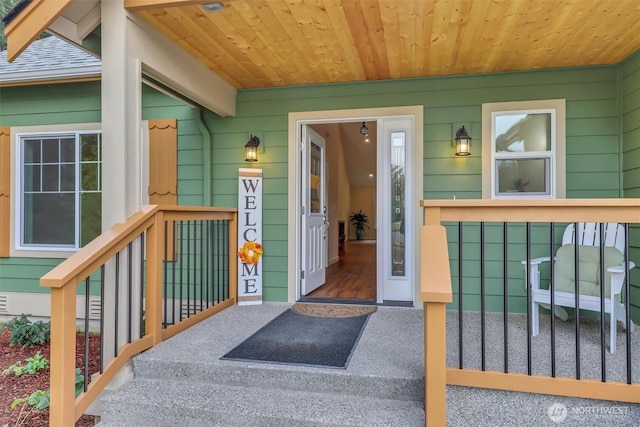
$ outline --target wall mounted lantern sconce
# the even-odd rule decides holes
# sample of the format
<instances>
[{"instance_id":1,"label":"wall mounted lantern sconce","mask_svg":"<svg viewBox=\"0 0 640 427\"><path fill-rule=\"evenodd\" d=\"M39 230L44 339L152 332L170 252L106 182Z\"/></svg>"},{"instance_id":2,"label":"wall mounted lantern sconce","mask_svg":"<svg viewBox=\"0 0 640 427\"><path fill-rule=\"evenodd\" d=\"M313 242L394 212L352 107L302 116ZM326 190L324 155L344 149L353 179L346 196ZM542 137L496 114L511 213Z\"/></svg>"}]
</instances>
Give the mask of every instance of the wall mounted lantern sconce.
<instances>
[{"instance_id":1,"label":"wall mounted lantern sconce","mask_svg":"<svg viewBox=\"0 0 640 427\"><path fill-rule=\"evenodd\" d=\"M260 140L257 136L251 135L249 140L245 146L245 162L258 162L258 154L257 149L260 144Z\"/></svg>"},{"instance_id":2,"label":"wall mounted lantern sconce","mask_svg":"<svg viewBox=\"0 0 640 427\"><path fill-rule=\"evenodd\" d=\"M455 141L456 151L456 156L466 156L470 155L470 151L471 139L472 139L468 134L464 126L462 126L456 133Z\"/></svg>"}]
</instances>

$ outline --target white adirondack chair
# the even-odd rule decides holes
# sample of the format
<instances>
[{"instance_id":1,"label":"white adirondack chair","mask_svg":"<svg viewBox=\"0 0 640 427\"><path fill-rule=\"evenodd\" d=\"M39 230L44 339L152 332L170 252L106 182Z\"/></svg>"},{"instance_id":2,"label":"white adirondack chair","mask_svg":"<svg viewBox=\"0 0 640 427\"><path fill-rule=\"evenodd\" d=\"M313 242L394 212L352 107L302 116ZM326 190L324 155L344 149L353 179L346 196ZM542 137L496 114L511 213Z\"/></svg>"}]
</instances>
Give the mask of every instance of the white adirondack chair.
<instances>
[{"instance_id":1,"label":"white adirondack chair","mask_svg":"<svg viewBox=\"0 0 640 427\"><path fill-rule=\"evenodd\" d=\"M554 299L555 315L563 320L569 318L563 307L575 308L575 247L574 242L578 240L580 267L579 274L580 286L579 309L601 312L599 285L599 260L600 232L598 223L578 223L577 238L574 232L574 224L570 224L564 231L561 247L554 258L554 267L556 279L554 283ZM604 311L610 315L610 353L616 352L616 324L620 320L626 328L626 313L624 305L619 301L625 282L625 264L624 260L625 244L624 226L616 223L606 223L604 233L605 260L610 266L605 265L605 284L609 288L605 290ZM532 291L532 336L539 334L539 305L549 309L551 302L551 293L549 289L541 288L539 266L545 262L550 262L550 256L531 259L528 266L526 260L521 262L525 268L525 278L528 275ZM566 271L570 269L570 282L567 289L567 279L558 278L559 269ZM585 285L583 290L583 280L596 276L594 286ZM588 257L593 257L594 251L597 251L595 265L590 266ZM635 330L632 320L629 326L630 331ZM635 264L629 261L629 269L635 268ZM610 264L613 259L617 260L614 266ZM586 294L589 290L592 294Z\"/></svg>"}]
</instances>

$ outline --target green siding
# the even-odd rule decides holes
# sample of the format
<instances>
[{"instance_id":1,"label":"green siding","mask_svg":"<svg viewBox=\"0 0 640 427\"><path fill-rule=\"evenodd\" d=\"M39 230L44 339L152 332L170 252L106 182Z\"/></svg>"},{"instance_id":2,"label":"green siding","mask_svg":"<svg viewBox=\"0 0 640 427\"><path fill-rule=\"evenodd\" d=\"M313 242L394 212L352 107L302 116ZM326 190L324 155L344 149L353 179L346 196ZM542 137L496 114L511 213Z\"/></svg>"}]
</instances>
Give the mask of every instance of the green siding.
<instances>
[{"instance_id":1,"label":"green siding","mask_svg":"<svg viewBox=\"0 0 640 427\"><path fill-rule=\"evenodd\" d=\"M4 88L0 89L0 126L19 126L80 123L100 122L101 118L100 91L100 83L96 82L55 85L42 85ZM0 290L4 292L48 292L47 288L39 288L39 279L61 261L57 259L27 258L0 258Z\"/></svg>"},{"instance_id":2,"label":"green siding","mask_svg":"<svg viewBox=\"0 0 640 427\"><path fill-rule=\"evenodd\" d=\"M100 82L40 85L20 87L0 88L0 126L23 126L101 122ZM202 171L202 138L193 122L191 109L178 101L145 86L143 92L143 119L160 118L178 118L178 139L179 159L191 159L181 163L179 173L179 189L183 190L179 198L181 204L201 205L203 200ZM56 259L30 258L0 258L0 292L49 292L39 286L39 279L62 260ZM192 168L190 176L183 172L182 168Z\"/></svg>"},{"instance_id":3,"label":"green siding","mask_svg":"<svg viewBox=\"0 0 640 427\"><path fill-rule=\"evenodd\" d=\"M622 150L624 154L621 170L625 197L640 197L640 52L637 52L622 64L619 70L620 80L620 110L621 116L619 120L621 128ZM640 318L640 273L636 269L631 272L631 296L630 300L632 304L631 315L637 323ZM631 255L630 259L637 261L640 259L640 248L637 244L630 249ZM630 243L639 241L630 237ZM636 232L631 236L640 234L640 232Z\"/></svg>"},{"instance_id":4,"label":"green siding","mask_svg":"<svg viewBox=\"0 0 640 427\"><path fill-rule=\"evenodd\" d=\"M428 199L481 198L481 169L482 103L559 98L567 99L567 197L615 197L640 195L640 73L640 53L618 66L568 69L486 75L429 78L250 90L239 90L237 100L237 117L222 118L210 112L204 112L204 122L211 131L212 141L211 166L212 206L237 207L237 168L248 167L244 160L244 145L252 132L260 132L264 151L259 154L260 162L251 166L263 168L264 176L264 299L268 301L283 301L287 299L288 114L292 112L416 105L424 105L423 197ZM93 122L100 121L100 83L81 83L1 89L0 124L5 125ZM143 119L178 117L178 181L179 203L185 205L203 205L204 153L197 114L178 101L145 86L143 93ZM1 290L38 291L37 279L58 260L24 259L0 259ZM523 248L515 248L507 263L512 307L523 307L522 270L518 260ZM473 137L472 156L462 159L452 158L451 137L462 123ZM477 283L470 286L479 271L472 258L463 275L469 275L465 281L465 308L477 307ZM487 284L490 291L490 308L500 308L501 283L492 282ZM493 279L502 270L500 258L490 260L487 269ZM640 271L632 274L633 283L640 282ZM639 300L640 289L633 287L632 294ZM634 315L640 315L640 308L634 307Z\"/></svg>"},{"instance_id":5,"label":"green siding","mask_svg":"<svg viewBox=\"0 0 640 427\"><path fill-rule=\"evenodd\" d=\"M265 150L256 166L264 171L264 218L264 299L268 301L286 300L287 277L285 273L287 253L287 172L288 116L290 112L415 105L424 105L424 179L424 199L481 198L481 169L482 103L543 99L565 98L567 103L567 197L621 197L618 105L618 67L586 68L486 75L429 78L238 91L237 117L223 118L207 114L207 123L213 134L212 197L214 205L225 206L237 204L237 169L248 166L243 162L243 148L251 131L258 130L264 134L262 142ZM451 140L455 130L464 123L473 138L471 157L461 159L452 157ZM516 261L510 263L510 275L516 302L522 293L522 270ZM282 274L275 283L272 274L277 263Z\"/></svg>"}]
</instances>

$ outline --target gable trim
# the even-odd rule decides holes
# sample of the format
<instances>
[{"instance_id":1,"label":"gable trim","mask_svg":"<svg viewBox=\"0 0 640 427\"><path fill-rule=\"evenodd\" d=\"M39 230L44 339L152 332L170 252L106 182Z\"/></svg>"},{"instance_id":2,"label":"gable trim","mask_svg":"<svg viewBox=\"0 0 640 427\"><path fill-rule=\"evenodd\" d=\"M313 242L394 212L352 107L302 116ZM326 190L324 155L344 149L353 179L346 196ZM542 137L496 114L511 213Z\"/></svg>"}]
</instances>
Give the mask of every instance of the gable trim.
<instances>
[{"instance_id":1,"label":"gable trim","mask_svg":"<svg viewBox=\"0 0 640 427\"><path fill-rule=\"evenodd\" d=\"M34 0L5 27L5 34L7 38L7 58L9 62L13 62L34 40L72 4L74 0L60 0L56 1Z\"/></svg>"}]
</instances>

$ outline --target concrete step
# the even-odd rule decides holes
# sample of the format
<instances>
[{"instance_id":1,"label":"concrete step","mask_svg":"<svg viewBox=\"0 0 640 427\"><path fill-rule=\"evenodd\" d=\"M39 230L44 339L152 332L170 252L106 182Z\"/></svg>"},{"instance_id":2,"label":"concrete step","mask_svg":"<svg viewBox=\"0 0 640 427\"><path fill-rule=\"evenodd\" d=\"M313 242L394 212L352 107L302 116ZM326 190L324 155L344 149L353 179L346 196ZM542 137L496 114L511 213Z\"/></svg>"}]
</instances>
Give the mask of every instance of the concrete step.
<instances>
[{"instance_id":1,"label":"concrete step","mask_svg":"<svg viewBox=\"0 0 640 427\"><path fill-rule=\"evenodd\" d=\"M277 364L238 362L240 361L173 361L157 357L138 357L134 361L136 378L170 381L183 381L211 383L233 386L245 386L307 391L311 384L315 392L336 393L367 397L406 400L424 401L424 378L401 376L393 376L383 373L377 374L368 372L362 373L340 369L305 367Z\"/></svg>"},{"instance_id":2,"label":"concrete step","mask_svg":"<svg viewBox=\"0 0 640 427\"><path fill-rule=\"evenodd\" d=\"M208 426L244 427L249 426L396 426L424 426L424 412L423 403L415 400L399 400L316 392L314 383L307 383L308 391L302 392L298 390L215 384L199 381L184 381L137 378L103 399L101 427L130 426L150 427L171 426L195 427Z\"/></svg>"},{"instance_id":3,"label":"concrete step","mask_svg":"<svg viewBox=\"0 0 640 427\"><path fill-rule=\"evenodd\" d=\"M222 356L286 309L290 305L267 304L257 307L231 307L134 358L135 379L101 399L102 427L119 426L241 426L357 426L424 425L424 374L422 350L422 314L419 310L380 309L370 317L347 369L324 368L225 360L221 360Z\"/></svg>"}]
</instances>

